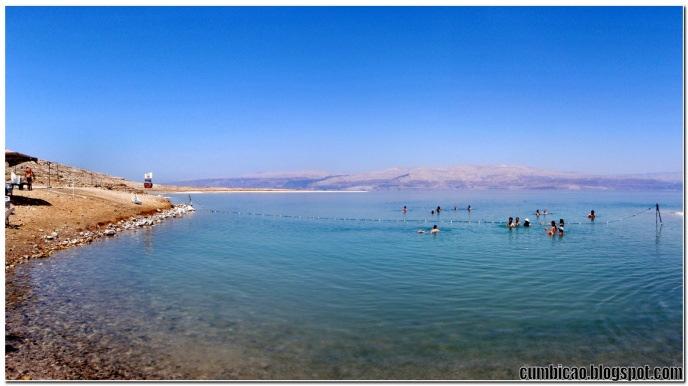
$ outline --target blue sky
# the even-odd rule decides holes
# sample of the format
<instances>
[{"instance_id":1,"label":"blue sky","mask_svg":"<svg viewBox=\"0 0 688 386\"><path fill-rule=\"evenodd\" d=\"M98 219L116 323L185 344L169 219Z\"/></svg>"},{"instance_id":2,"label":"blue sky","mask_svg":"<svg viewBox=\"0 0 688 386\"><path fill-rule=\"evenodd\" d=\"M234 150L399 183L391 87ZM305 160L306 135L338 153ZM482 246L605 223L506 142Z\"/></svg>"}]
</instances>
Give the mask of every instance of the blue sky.
<instances>
[{"instance_id":1,"label":"blue sky","mask_svg":"<svg viewBox=\"0 0 688 386\"><path fill-rule=\"evenodd\" d=\"M152 169L158 181L246 175L257 172L323 170L338 173L369 171L397 166L445 166L459 164L512 164L601 174L680 171L682 166L682 11L680 7L632 8L500 7L388 8L132 7L10 7L6 8L6 147L51 160L136 179Z\"/></svg>"}]
</instances>

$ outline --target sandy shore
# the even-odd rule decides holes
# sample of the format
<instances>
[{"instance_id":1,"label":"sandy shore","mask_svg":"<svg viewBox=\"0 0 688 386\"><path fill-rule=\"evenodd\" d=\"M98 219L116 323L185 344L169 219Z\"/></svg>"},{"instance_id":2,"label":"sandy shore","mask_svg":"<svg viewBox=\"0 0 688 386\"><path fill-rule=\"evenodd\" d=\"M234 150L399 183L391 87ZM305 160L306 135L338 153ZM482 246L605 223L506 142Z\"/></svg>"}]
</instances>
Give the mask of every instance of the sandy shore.
<instances>
[{"instance_id":1,"label":"sandy shore","mask_svg":"<svg viewBox=\"0 0 688 386\"><path fill-rule=\"evenodd\" d=\"M5 312L6 335L5 376L8 380L49 379L145 379L148 374L131 363L85 364L83 355L87 354L85 347L74 348L75 343L70 337L62 341L60 336L47 340L26 326L26 316L20 310L25 301L32 296L32 288L25 276L17 276L16 265L34 258L46 257L59 250L85 244L102 237L110 237L120 232L154 226L171 217L178 217L194 209L186 205L173 205L163 197L147 194L138 195L142 205L132 204L130 193L95 188L43 189L28 191L15 190L12 200L16 213L10 217L10 226L6 227ZM54 326L49 325L45 327L50 331ZM31 323L43 323L35 320Z\"/></svg>"},{"instance_id":2,"label":"sandy shore","mask_svg":"<svg viewBox=\"0 0 688 386\"><path fill-rule=\"evenodd\" d=\"M130 193L96 188L60 188L46 189L36 188L32 191L15 190L12 199L14 213L10 218L10 225L6 227L5 244L6 242L5 258L6 272L17 264L32 258L46 257L55 251L72 246L61 242L81 235L82 232L92 232L105 229L110 224L137 216L152 214L173 207L169 201L159 196L145 194L137 196L143 201L141 205L132 204Z\"/></svg>"}]
</instances>

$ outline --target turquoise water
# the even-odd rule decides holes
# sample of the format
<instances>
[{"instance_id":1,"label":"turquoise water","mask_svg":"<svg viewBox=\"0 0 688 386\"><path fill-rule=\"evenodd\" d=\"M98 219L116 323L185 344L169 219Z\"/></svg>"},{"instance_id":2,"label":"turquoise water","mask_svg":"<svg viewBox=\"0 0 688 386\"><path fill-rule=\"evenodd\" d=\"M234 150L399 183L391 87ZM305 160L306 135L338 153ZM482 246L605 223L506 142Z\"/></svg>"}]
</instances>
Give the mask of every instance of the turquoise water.
<instances>
[{"instance_id":1,"label":"turquoise water","mask_svg":"<svg viewBox=\"0 0 688 386\"><path fill-rule=\"evenodd\" d=\"M7 322L50 350L59 345L63 355L83 355L88 366L134 367L150 378L223 379L246 378L287 379L514 379L523 364L682 365L683 254L683 221L681 193L545 192L503 192L424 192L192 195L198 212L147 230L134 231L24 265L17 270L14 280L28 292ZM538 221L567 220L565 237L547 237L543 225L511 230L485 221L503 221L510 215L537 221L533 213L537 207L555 213ZM653 205L661 204L664 224L656 227ZM415 232L438 224L442 232L436 236ZM596 222L590 225L585 216L591 208L599 214ZM438 220L429 213L438 204L445 208ZM473 212L449 210L455 205L463 208L471 203ZM404 204L410 208L405 221L400 209Z\"/></svg>"}]
</instances>

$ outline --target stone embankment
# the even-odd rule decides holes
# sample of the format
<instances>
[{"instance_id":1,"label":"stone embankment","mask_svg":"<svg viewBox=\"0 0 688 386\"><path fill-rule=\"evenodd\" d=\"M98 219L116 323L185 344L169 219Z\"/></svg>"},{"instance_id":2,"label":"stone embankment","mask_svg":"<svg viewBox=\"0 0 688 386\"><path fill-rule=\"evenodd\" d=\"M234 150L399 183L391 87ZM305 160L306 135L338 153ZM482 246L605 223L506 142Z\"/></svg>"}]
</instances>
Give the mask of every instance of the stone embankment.
<instances>
[{"instance_id":1,"label":"stone embankment","mask_svg":"<svg viewBox=\"0 0 688 386\"><path fill-rule=\"evenodd\" d=\"M30 255L24 255L19 262L33 258L40 258L49 256L57 251L90 243L102 237L115 237L118 233L130 230L151 227L158 225L167 219L180 217L196 210L192 206L187 204L178 204L168 209L162 210L158 208L154 214L143 216L139 215L113 223L108 224L98 230L92 231L85 231L63 238L57 229L43 236L45 242L43 248L37 253ZM14 269L14 264L6 265L6 270Z\"/></svg>"}]
</instances>

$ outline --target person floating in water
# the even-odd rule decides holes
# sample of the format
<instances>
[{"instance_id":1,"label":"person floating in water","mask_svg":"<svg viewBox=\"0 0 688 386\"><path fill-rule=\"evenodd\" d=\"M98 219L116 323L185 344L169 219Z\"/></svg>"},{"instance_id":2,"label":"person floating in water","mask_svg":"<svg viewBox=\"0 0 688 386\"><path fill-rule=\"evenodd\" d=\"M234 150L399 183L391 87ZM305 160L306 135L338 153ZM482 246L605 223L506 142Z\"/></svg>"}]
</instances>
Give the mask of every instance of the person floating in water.
<instances>
[{"instance_id":1,"label":"person floating in water","mask_svg":"<svg viewBox=\"0 0 688 386\"><path fill-rule=\"evenodd\" d=\"M437 225L433 225L433 227L431 231L432 234L436 234L440 232L440 231Z\"/></svg>"},{"instance_id":2,"label":"person floating in water","mask_svg":"<svg viewBox=\"0 0 688 386\"><path fill-rule=\"evenodd\" d=\"M557 233L557 226L555 221L553 219L551 222L551 226L547 233L550 236L552 236Z\"/></svg>"},{"instance_id":3,"label":"person floating in water","mask_svg":"<svg viewBox=\"0 0 688 386\"><path fill-rule=\"evenodd\" d=\"M589 214L587 215L587 219L588 218L592 221L594 221L596 216L595 211L593 210L591 210Z\"/></svg>"},{"instance_id":4,"label":"person floating in water","mask_svg":"<svg viewBox=\"0 0 688 386\"><path fill-rule=\"evenodd\" d=\"M402 213L406 214L408 211L407 207L405 204L402 209Z\"/></svg>"},{"instance_id":5,"label":"person floating in water","mask_svg":"<svg viewBox=\"0 0 688 386\"><path fill-rule=\"evenodd\" d=\"M540 217L541 213L539 209L537 209L535 213L536 217Z\"/></svg>"},{"instance_id":6,"label":"person floating in water","mask_svg":"<svg viewBox=\"0 0 688 386\"><path fill-rule=\"evenodd\" d=\"M525 217L523 226L526 227L530 227L530 222L528 218L526 218Z\"/></svg>"}]
</instances>

